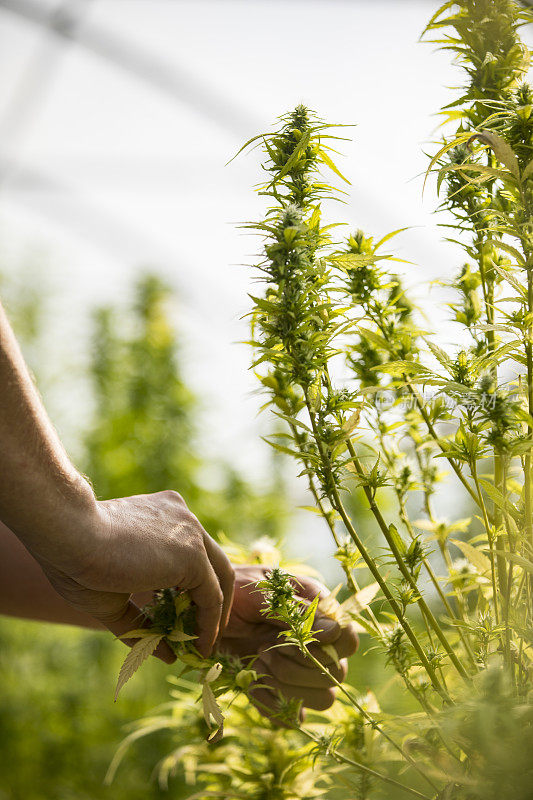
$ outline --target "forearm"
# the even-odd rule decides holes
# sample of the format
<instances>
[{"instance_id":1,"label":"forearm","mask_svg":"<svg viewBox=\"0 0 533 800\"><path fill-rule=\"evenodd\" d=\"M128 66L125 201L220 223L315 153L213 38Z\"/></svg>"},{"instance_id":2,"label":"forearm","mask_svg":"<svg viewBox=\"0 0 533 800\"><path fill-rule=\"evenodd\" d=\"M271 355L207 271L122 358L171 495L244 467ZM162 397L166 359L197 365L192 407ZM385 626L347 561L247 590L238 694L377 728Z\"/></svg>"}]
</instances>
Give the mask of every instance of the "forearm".
<instances>
[{"instance_id":1,"label":"forearm","mask_svg":"<svg viewBox=\"0 0 533 800\"><path fill-rule=\"evenodd\" d=\"M0 304L0 519L34 552L38 554L40 542L46 537L48 553L51 542L57 541L58 548L62 547L62 539L76 524L80 509L89 509L94 500L90 486L72 465L46 414L3 310Z\"/></svg>"},{"instance_id":2,"label":"forearm","mask_svg":"<svg viewBox=\"0 0 533 800\"><path fill-rule=\"evenodd\" d=\"M0 614L16 617L58 623L70 624L85 627L103 629L104 626L92 617L77 610L70 605L54 590L39 565L20 541L6 526L0 523Z\"/></svg>"},{"instance_id":3,"label":"forearm","mask_svg":"<svg viewBox=\"0 0 533 800\"><path fill-rule=\"evenodd\" d=\"M98 502L88 483L72 465L49 420L33 384L3 310L0 305L0 518L37 560L55 590L71 605L101 621L116 635L120 636L138 626L143 619L142 611L132 600L132 594L176 586L188 591L197 608L198 648L205 655L210 654L219 633L227 623L233 593L234 573L226 555L202 527L178 493L172 490ZM175 657L168 645L162 642L154 653L171 664Z\"/></svg>"}]
</instances>

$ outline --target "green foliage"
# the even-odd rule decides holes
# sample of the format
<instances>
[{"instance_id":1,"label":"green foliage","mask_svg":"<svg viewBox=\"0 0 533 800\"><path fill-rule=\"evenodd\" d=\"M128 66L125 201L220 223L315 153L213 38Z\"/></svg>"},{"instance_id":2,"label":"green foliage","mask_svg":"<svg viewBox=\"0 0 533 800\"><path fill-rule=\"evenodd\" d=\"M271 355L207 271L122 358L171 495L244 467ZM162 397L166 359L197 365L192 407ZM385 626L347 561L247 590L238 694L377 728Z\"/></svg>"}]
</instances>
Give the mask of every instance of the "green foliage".
<instances>
[{"instance_id":1,"label":"green foliage","mask_svg":"<svg viewBox=\"0 0 533 800\"><path fill-rule=\"evenodd\" d=\"M326 169L345 181L329 155L330 128L302 105L281 119L277 128L250 141L262 145L267 181L258 188L270 204L263 221L246 225L261 235L264 244L257 270L265 288L261 296L251 296L254 366L272 409L285 426L270 442L276 450L294 457L335 542L335 554L345 573L348 599L341 605L330 599L326 612L343 623L349 618L374 638L391 671L417 704L394 716L384 715L377 700L367 704L352 687L338 684L345 722L340 726L333 713L319 737L311 725L299 725L300 735L314 742L333 786L348 785L358 798L414 796L436 800L491 800L511 788L514 799L530 797L531 778L525 755L531 736L531 657L533 532L531 454L533 432L533 254L530 90L521 84L530 56L518 37L518 28L530 16L510 0L448 2L431 20L427 30L453 30L438 42L455 52L469 79L462 96L443 111L448 120L461 120L457 134L443 145L429 166L438 172L437 188L446 187L444 206L454 217L453 227L468 260L452 284L456 299L448 306L472 343L448 354L419 329L418 314L389 262L397 259L382 250L394 233L376 242L359 230L340 243L331 239L334 226L321 226L321 206L338 193L321 175ZM309 651L314 605L305 611L294 596L290 579L276 568L257 587L264 593L267 615L287 625L279 645L294 644L321 672L329 673ZM433 504L442 477L439 462L451 469L466 500L476 506L477 527L469 517L451 521L437 518ZM361 489L381 540L362 536L349 508L354 487ZM285 725L296 727L295 710L280 699L279 713ZM333 365L343 359L351 381L337 385ZM364 563L374 582L360 589L354 573ZM412 497L422 498L424 519L411 520ZM384 500L385 489L396 498L395 522ZM441 561L431 558L434 541Z\"/></svg>"},{"instance_id":2,"label":"green foliage","mask_svg":"<svg viewBox=\"0 0 533 800\"><path fill-rule=\"evenodd\" d=\"M176 776L183 775L189 788L189 797L204 800L213 796L236 800L243 798L286 800L311 800L318 797L325 798L332 782L330 776L322 770L313 743L302 744L298 735L284 729L275 728L260 717L257 711L243 697L233 702L223 741L214 745L206 743L198 724L198 710L195 701L198 685L178 678L171 693L174 701L170 713L147 717L131 726L131 732L118 751L113 770L126 751L140 738L152 736L157 730L168 729L173 735L173 748L157 765L157 777L160 786L165 788L170 785L173 797L176 790ZM118 785L123 778L119 776L113 785ZM246 744L242 741L246 730Z\"/></svg>"},{"instance_id":3,"label":"green foliage","mask_svg":"<svg viewBox=\"0 0 533 800\"><path fill-rule=\"evenodd\" d=\"M327 168L342 177L329 157L323 156L328 127L302 106L283 118L274 133L260 136L269 180L259 189L272 203L263 222L249 225L263 236L264 250L257 268L266 286L262 297L252 297L255 364L274 411L286 423L284 443L277 436L274 446L295 457L332 535L352 595L360 594L353 572L360 560L367 565L384 599L378 614L368 605L355 615L360 626L375 636L390 665L419 704L421 713L390 721L371 715L368 721L404 760L403 791L416 794L420 775L427 779L421 796L470 800L500 797L504 786L513 787L512 797L529 797L532 777L516 776L525 749L513 746L522 720L528 742L531 731L531 646L533 529L531 453L533 438L533 226L531 89L522 83L529 64L529 53L517 35L520 25L532 15L509 0L447 2L429 23L428 31L446 30L439 43L456 54L469 81L460 98L443 111L448 119L461 121L455 137L443 145L429 166L438 172L438 190L445 186L444 208L453 214L455 234L468 259L452 285L458 299L449 306L472 343L447 354L418 329L416 311L380 249L392 235L376 244L359 230L344 243L331 241L331 226L321 227L321 205L336 194L320 175ZM472 528L470 520L445 521L437 519L432 504L441 476L434 466L438 457L451 468L468 500L475 504L481 527ZM274 573L265 588L271 613L288 625L286 636L310 657L297 605L284 597ZM382 552L359 534L344 497L355 482L362 490L381 537ZM394 489L401 529L388 520L382 500L385 485ZM330 754L362 773L366 772L340 737ZM343 356L356 381L336 386L332 365ZM423 498L425 518L414 522L409 513L412 492ZM430 541L436 541L444 574L437 574L430 558ZM339 687L353 713L360 713L360 705L349 688ZM388 783L394 773L380 761L377 782ZM407 749L396 740L397 730L404 728L412 742ZM347 534L356 550L352 557L341 544ZM504 742L499 742L497 730L505 715ZM516 759L505 759L505 751L515 750ZM466 560L453 560L457 547ZM373 797L374 788L359 795Z\"/></svg>"},{"instance_id":4,"label":"green foliage","mask_svg":"<svg viewBox=\"0 0 533 800\"><path fill-rule=\"evenodd\" d=\"M218 464L221 488L215 491L201 486L203 462L196 443L199 404L180 373L180 356L168 312L169 290L153 275L139 280L134 307L100 309L95 315L90 379L93 387L94 414L90 429L79 433L85 440L85 465L100 496L114 496L178 487L212 533L224 530L249 541L261 536L255 560L259 560L269 537L280 538L288 516L282 480L274 471L270 485L257 490L230 465ZM136 751L136 757L113 786L104 786L104 778L124 724L143 715L148 707L159 706L167 699L166 678L170 668L153 658L144 663L142 681L132 681L121 693L119 703L113 704L114 682L125 654L124 646L105 634L5 619L0 621L0 674L4 691L0 723L0 798L7 800L38 800L147 798L165 796L159 785L150 781L152 766L172 740L165 727ZM45 363L46 317L38 298L43 296L37 283L35 293L19 293L16 283L6 276L1 294L8 299L9 313L32 365ZM206 731L194 696L194 725L182 733L189 739L195 729L201 746ZM172 780L175 797L190 795L189 773L181 773ZM164 604L152 609L159 631L169 635L168 618L163 618ZM69 392L68 373L62 372L63 390Z\"/></svg>"},{"instance_id":5,"label":"green foliage","mask_svg":"<svg viewBox=\"0 0 533 800\"><path fill-rule=\"evenodd\" d=\"M130 331L124 329L123 320L117 320L117 312L109 308L101 308L95 313L91 371L96 402L93 425L87 435L87 471L99 496L107 497L146 493L177 487L186 496L191 489L199 459L192 452L193 423L196 401L180 373L175 338L166 309L170 291L154 276L147 276L138 283L130 320Z\"/></svg>"},{"instance_id":6,"label":"green foliage","mask_svg":"<svg viewBox=\"0 0 533 800\"><path fill-rule=\"evenodd\" d=\"M105 787L103 781L122 726L144 713L148 705L158 705L166 699L165 678L169 668L153 659L145 669L143 682L129 687L119 703L113 704L114 681L123 655L123 647L111 638L96 632L82 632L61 626L47 625L3 618L0 622L0 673L2 684L2 701L0 713L0 797L4 800L66 800L112 800L126 798L155 798L163 796L158 787L149 781L151 767L165 743L164 735L150 742L138 755L120 787Z\"/></svg>"}]
</instances>

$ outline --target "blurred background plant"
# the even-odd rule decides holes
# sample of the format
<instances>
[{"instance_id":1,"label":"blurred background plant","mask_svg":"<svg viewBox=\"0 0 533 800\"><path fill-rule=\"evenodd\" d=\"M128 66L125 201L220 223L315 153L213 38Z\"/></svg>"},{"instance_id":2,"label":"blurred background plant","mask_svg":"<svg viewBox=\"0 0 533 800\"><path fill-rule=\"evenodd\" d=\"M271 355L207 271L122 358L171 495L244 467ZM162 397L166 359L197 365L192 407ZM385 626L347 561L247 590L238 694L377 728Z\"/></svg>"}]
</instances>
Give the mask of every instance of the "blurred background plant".
<instances>
[{"instance_id":1,"label":"blurred background plant","mask_svg":"<svg viewBox=\"0 0 533 800\"><path fill-rule=\"evenodd\" d=\"M199 403L181 377L179 350L168 307L170 292L154 274L145 274L135 283L131 307L97 309L93 319L93 346L87 378L93 393L93 416L84 429L80 419L81 466L91 475L98 496L111 497L178 486L209 531L232 531L232 536L276 542L286 531L290 515L278 462L272 465L270 486L254 487L228 463L204 464L194 442ZM148 781L160 748L152 742L144 746L133 774L111 788L103 787L103 780L123 724L142 715L149 708L167 699L166 678L169 669L153 659L144 671L143 678L114 705L111 698L124 649L107 635L8 619L0 619L0 670L3 700L0 715L0 798L79 798L159 796L159 788ZM19 265L16 272L3 264L0 292L32 370L37 375L45 397L49 379L54 382L54 391L70 392L69 370L53 369L53 378L46 371L46 305L53 297L33 275L30 266ZM175 780L178 793L182 778Z\"/></svg>"}]
</instances>

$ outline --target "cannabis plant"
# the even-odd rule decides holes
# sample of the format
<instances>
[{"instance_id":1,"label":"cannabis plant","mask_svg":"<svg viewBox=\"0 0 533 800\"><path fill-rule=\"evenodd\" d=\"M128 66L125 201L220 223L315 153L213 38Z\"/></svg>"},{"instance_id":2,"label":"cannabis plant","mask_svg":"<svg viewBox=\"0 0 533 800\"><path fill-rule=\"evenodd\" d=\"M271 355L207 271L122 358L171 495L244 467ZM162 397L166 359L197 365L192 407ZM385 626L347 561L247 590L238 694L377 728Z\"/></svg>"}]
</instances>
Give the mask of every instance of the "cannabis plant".
<instances>
[{"instance_id":1,"label":"cannabis plant","mask_svg":"<svg viewBox=\"0 0 533 800\"><path fill-rule=\"evenodd\" d=\"M301 104L281 118L274 132L259 135L246 144L261 148L265 178L258 190L268 205L263 220L246 225L263 241L256 269L257 289L251 296L253 367L282 432L271 438L272 447L296 460L315 507L331 533L334 555L345 573L342 604L332 597L302 608L287 572L275 566L259 583L268 616L284 624L279 646L293 645L338 687L339 702L332 712L302 724L280 697L280 721L309 743L327 782L317 796L334 797L335 787L345 786L343 797L372 798L413 796L427 800L527 800L533 793L533 534L532 461L533 413L533 89L525 82L530 53L518 36L521 27L532 14L511 0L461 0L446 3L431 19L426 32L455 56L467 76L460 96L442 111L447 124L459 124L429 163L454 241L464 250L464 260L450 286L454 293L449 309L457 325L459 346L443 350L427 327L397 273L399 260L389 249L394 232L377 240L358 229L341 238L338 218L328 223L343 177L333 159L345 128L327 124ZM402 713L383 712L380 698L360 686L341 685L311 650L313 614L317 606L343 624L354 624L384 655L394 685L410 699ZM293 797L228 781L222 777L194 797ZM350 513L350 495L361 490L380 540L367 540ZM438 493L453 497L446 505L471 508L468 518L440 518L436 510ZM231 744L245 749L249 738L242 735ZM246 685L238 703L246 703Z\"/></svg>"}]
</instances>

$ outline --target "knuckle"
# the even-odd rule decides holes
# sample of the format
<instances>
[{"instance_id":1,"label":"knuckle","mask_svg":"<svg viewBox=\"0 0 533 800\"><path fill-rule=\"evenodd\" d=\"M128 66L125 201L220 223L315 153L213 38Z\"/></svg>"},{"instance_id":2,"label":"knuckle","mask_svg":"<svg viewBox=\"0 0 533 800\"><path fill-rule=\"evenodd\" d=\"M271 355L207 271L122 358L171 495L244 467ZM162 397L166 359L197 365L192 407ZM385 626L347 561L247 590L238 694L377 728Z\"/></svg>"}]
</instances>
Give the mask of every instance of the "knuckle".
<instances>
[{"instance_id":1,"label":"knuckle","mask_svg":"<svg viewBox=\"0 0 533 800\"><path fill-rule=\"evenodd\" d=\"M191 550L191 552L203 562L207 561L207 556L203 541L203 535L201 527L196 518L188 510L184 510L180 515L180 520L178 528L180 539L185 547Z\"/></svg>"},{"instance_id":2,"label":"knuckle","mask_svg":"<svg viewBox=\"0 0 533 800\"><path fill-rule=\"evenodd\" d=\"M177 491L170 489L160 492L159 494L166 499L177 504L182 506L186 506L185 502L182 496Z\"/></svg>"}]
</instances>

